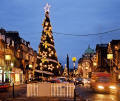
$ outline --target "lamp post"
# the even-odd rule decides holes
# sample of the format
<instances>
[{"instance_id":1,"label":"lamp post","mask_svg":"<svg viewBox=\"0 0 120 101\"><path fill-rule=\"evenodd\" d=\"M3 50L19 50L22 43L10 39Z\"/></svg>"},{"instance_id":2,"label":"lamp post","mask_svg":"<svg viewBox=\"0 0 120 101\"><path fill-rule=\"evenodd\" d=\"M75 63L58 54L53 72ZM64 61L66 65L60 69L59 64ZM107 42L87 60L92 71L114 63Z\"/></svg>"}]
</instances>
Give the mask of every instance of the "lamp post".
<instances>
[{"instance_id":1,"label":"lamp post","mask_svg":"<svg viewBox=\"0 0 120 101\"><path fill-rule=\"evenodd\" d=\"M72 58L73 64L73 70L74 68L73 72L74 77L75 75L75 67L76 57L74 57Z\"/></svg>"},{"instance_id":2,"label":"lamp post","mask_svg":"<svg viewBox=\"0 0 120 101\"><path fill-rule=\"evenodd\" d=\"M33 65L31 64L29 64L29 68L32 69L33 69ZM29 73L30 77L29 79L31 80L33 76L32 77L33 73L32 75L30 71L30 75Z\"/></svg>"},{"instance_id":3,"label":"lamp post","mask_svg":"<svg viewBox=\"0 0 120 101\"><path fill-rule=\"evenodd\" d=\"M110 61L110 73L112 73L112 65L113 55L111 47L111 44L109 42L108 46L108 50L107 59L111 60Z\"/></svg>"},{"instance_id":4,"label":"lamp post","mask_svg":"<svg viewBox=\"0 0 120 101\"><path fill-rule=\"evenodd\" d=\"M9 71L10 68L11 67L10 61L11 61L11 55L7 54L5 55L5 61L6 63L5 64L6 64L6 76L7 78L6 78L6 82L8 82L9 78L8 76L9 76L8 70ZM9 70L8 67L9 67ZM10 67L9 67L10 66Z\"/></svg>"},{"instance_id":5,"label":"lamp post","mask_svg":"<svg viewBox=\"0 0 120 101\"><path fill-rule=\"evenodd\" d=\"M12 96L14 99L15 95L15 90L14 85L15 81L12 77L11 81L12 87ZM11 63L11 67L15 66L13 65L15 64Z\"/></svg>"},{"instance_id":6,"label":"lamp post","mask_svg":"<svg viewBox=\"0 0 120 101\"><path fill-rule=\"evenodd\" d=\"M15 66L14 65L11 61L11 67Z\"/></svg>"},{"instance_id":7,"label":"lamp post","mask_svg":"<svg viewBox=\"0 0 120 101\"><path fill-rule=\"evenodd\" d=\"M14 63L12 62L9 64L9 61L11 61L11 55L7 55L9 54L5 55L5 59L6 63L7 67L6 65L8 71L8 65L10 66L9 68L9 70L11 66L11 69L14 65ZM15 97L14 94L15 96L14 84L14 80L12 78L12 88L13 86L12 91L13 99ZM7 80L7 82L8 82L8 81Z\"/></svg>"},{"instance_id":8,"label":"lamp post","mask_svg":"<svg viewBox=\"0 0 120 101\"><path fill-rule=\"evenodd\" d=\"M76 57L74 57L72 58L74 71L73 75L75 76L75 67ZM76 92L74 88L74 101L76 101Z\"/></svg>"},{"instance_id":9,"label":"lamp post","mask_svg":"<svg viewBox=\"0 0 120 101\"><path fill-rule=\"evenodd\" d=\"M95 62L93 62L93 70L91 71L95 72L97 67L97 63Z\"/></svg>"}]
</instances>

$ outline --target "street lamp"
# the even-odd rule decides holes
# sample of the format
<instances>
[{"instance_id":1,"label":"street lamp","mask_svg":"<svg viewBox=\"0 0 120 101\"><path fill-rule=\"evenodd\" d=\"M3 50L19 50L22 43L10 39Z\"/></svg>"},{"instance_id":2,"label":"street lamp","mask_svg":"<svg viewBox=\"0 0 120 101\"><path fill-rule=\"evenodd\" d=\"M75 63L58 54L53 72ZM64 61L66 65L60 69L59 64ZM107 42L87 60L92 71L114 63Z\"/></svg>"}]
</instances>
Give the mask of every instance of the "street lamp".
<instances>
[{"instance_id":1,"label":"street lamp","mask_svg":"<svg viewBox=\"0 0 120 101\"><path fill-rule=\"evenodd\" d=\"M29 68L32 68L32 66L33 65L29 64Z\"/></svg>"},{"instance_id":2,"label":"street lamp","mask_svg":"<svg viewBox=\"0 0 120 101\"><path fill-rule=\"evenodd\" d=\"M11 67L15 66L14 65L11 61Z\"/></svg>"},{"instance_id":3,"label":"street lamp","mask_svg":"<svg viewBox=\"0 0 120 101\"><path fill-rule=\"evenodd\" d=\"M109 42L108 46L108 50L107 59L111 60L110 61L110 73L112 73L112 65L113 55L111 47L111 44Z\"/></svg>"},{"instance_id":4,"label":"street lamp","mask_svg":"<svg viewBox=\"0 0 120 101\"><path fill-rule=\"evenodd\" d=\"M32 79L33 75L32 77L33 73L34 72L30 73L32 72L29 73L30 77L29 79ZM29 64L29 68L32 69L33 69L33 68L32 64Z\"/></svg>"},{"instance_id":5,"label":"street lamp","mask_svg":"<svg viewBox=\"0 0 120 101\"><path fill-rule=\"evenodd\" d=\"M5 81L8 82L9 82L9 77L10 79L9 75L10 76L9 72L11 65L10 63L11 59L11 55L10 54L6 54L5 56L5 60L6 64L5 62L6 66L6 74L5 79L6 77ZM4 71L3 74L4 75ZM3 76L3 77L4 77L5 76Z\"/></svg>"},{"instance_id":6,"label":"street lamp","mask_svg":"<svg viewBox=\"0 0 120 101\"><path fill-rule=\"evenodd\" d=\"M97 64L95 60L93 63L93 70L91 71L95 72L97 67Z\"/></svg>"},{"instance_id":7,"label":"street lamp","mask_svg":"<svg viewBox=\"0 0 120 101\"><path fill-rule=\"evenodd\" d=\"M97 66L97 63L95 62L93 62L93 66Z\"/></svg>"},{"instance_id":8,"label":"street lamp","mask_svg":"<svg viewBox=\"0 0 120 101\"><path fill-rule=\"evenodd\" d=\"M73 57L72 60L73 61L74 73L73 73L75 77L75 67L76 57Z\"/></svg>"}]
</instances>

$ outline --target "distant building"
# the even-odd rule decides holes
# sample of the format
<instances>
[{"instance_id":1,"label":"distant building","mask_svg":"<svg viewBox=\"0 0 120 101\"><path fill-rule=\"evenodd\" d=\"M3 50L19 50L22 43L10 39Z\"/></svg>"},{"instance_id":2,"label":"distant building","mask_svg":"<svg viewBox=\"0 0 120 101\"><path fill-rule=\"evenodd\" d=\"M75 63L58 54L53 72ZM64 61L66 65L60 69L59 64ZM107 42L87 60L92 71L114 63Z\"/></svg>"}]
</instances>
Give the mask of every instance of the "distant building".
<instances>
[{"instance_id":1,"label":"distant building","mask_svg":"<svg viewBox=\"0 0 120 101\"><path fill-rule=\"evenodd\" d=\"M95 52L92 58L92 61L93 65L92 72L96 72L97 70L97 59L96 54Z\"/></svg>"},{"instance_id":2,"label":"distant building","mask_svg":"<svg viewBox=\"0 0 120 101\"><path fill-rule=\"evenodd\" d=\"M110 70L107 59L107 55L108 51L107 52L108 46L108 44L97 44L96 47L96 55L97 67L97 71L102 71L100 72L108 71L109 73Z\"/></svg>"},{"instance_id":3,"label":"distant building","mask_svg":"<svg viewBox=\"0 0 120 101\"><path fill-rule=\"evenodd\" d=\"M113 56L112 63L112 71L114 75L115 79L120 80L120 40L112 40L110 43L112 51Z\"/></svg>"},{"instance_id":4,"label":"distant building","mask_svg":"<svg viewBox=\"0 0 120 101\"><path fill-rule=\"evenodd\" d=\"M78 64L78 74L81 73L79 74L85 78L89 78L92 71L93 66L92 59L93 56L95 52L94 51L92 48L91 49L89 45L87 49L86 49L84 54L83 54L82 58L79 59Z\"/></svg>"}]
</instances>

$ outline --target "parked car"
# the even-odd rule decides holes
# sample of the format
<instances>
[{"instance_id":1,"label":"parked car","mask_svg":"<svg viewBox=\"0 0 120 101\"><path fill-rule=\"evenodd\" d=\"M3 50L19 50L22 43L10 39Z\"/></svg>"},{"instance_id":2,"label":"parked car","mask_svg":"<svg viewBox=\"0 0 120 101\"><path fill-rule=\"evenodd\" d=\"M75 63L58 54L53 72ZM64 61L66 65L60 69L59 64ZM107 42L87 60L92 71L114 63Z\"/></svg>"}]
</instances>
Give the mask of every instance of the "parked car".
<instances>
[{"instance_id":1,"label":"parked car","mask_svg":"<svg viewBox=\"0 0 120 101\"><path fill-rule=\"evenodd\" d=\"M61 83L67 83L68 81L66 77L57 77L56 79L60 80Z\"/></svg>"},{"instance_id":2,"label":"parked car","mask_svg":"<svg viewBox=\"0 0 120 101\"><path fill-rule=\"evenodd\" d=\"M44 80L41 78L35 78L30 80L28 80L30 81L26 83L35 83L42 82Z\"/></svg>"},{"instance_id":3,"label":"parked car","mask_svg":"<svg viewBox=\"0 0 120 101\"><path fill-rule=\"evenodd\" d=\"M49 80L48 81L48 82L53 83L58 83L62 82L58 79L51 79Z\"/></svg>"},{"instance_id":4,"label":"parked car","mask_svg":"<svg viewBox=\"0 0 120 101\"><path fill-rule=\"evenodd\" d=\"M83 78L83 83L86 84L90 84L90 79L88 78Z\"/></svg>"},{"instance_id":5,"label":"parked car","mask_svg":"<svg viewBox=\"0 0 120 101\"><path fill-rule=\"evenodd\" d=\"M8 91L10 85L8 84L10 83L0 83L0 91Z\"/></svg>"},{"instance_id":6,"label":"parked car","mask_svg":"<svg viewBox=\"0 0 120 101\"><path fill-rule=\"evenodd\" d=\"M76 84L74 85L84 85L83 80L82 78L76 78L74 83Z\"/></svg>"}]
</instances>

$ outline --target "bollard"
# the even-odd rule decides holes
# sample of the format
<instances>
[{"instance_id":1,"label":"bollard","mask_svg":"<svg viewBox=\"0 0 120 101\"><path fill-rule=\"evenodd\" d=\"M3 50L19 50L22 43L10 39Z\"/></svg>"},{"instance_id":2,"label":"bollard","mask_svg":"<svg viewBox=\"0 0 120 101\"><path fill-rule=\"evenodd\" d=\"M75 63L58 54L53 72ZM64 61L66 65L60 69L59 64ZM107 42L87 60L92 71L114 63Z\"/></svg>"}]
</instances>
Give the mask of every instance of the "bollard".
<instances>
[{"instance_id":1,"label":"bollard","mask_svg":"<svg viewBox=\"0 0 120 101\"><path fill-rule=\"evenodd\" d=\"M13 99L15 97L14 94L14 82L13 85L13 91L12 89Z\"/></svg>"}]
</instances>

